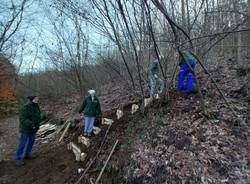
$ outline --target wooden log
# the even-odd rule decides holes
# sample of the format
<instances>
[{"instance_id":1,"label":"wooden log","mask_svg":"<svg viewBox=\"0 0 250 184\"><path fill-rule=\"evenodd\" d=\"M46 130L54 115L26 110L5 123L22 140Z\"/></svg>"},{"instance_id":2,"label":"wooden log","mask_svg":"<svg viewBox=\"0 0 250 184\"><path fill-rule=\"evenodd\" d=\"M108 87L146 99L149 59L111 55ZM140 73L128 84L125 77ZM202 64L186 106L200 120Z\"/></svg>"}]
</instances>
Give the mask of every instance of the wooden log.
<instances>
[{"instance_id":1,"label":"wooden log","mask_svg":"<svg viewBox=\"0 0 250 184\"><path fill-rule=\"evenodd\" d=\"M67 126L66 127L59 140L60 143L63 139L70 126L71 122L68 122Z\"/></svg>"},{"instance_id":2,"label":"wooden log","mask_svg":"<svg viewBox=\"0 0 250 184\"><path fill-rule=\"evenodd\" d=\"M147 107L152 100L152 98L145 98L144 101L144 107Z\"/></svg>"},{"instance_id":3,"label":"wooden log","mask_svg":"<svg viewBox=\"0 0 250 184\"><path fill-rule=\"evenodd\" d=\"M136 104L132 104L131 113L132 114L133 114L138 111L139 107L140 106Z\"/></svg>"},{"instance_id":4,"label":"wooden log","mask_svg":"<svg viewBox=\"0 0 250 184\"><path fill-rule=\"evenodd\" d=\"M68 122L68 120L64 122L56 131L57 134L61 132L59 131L63 131L62 130Z\"/></svg>"},{"instance_id":5,"label":"wooden log","mask_svg":"<svg viewBox=\"0 0 250 184\"><path fill-rule=\"evenodd\" d=\"M67 144L67 148L68 150L72 150L72 142L71 142Z\"/></svg>"},{"instance_id":6,"label":"wooden log","mask_svg":"<svg viewBox=\"0 0 250 184\"><path fill-rule=\"evenodd\" d=\"M51 133L56 130L57 126L56 128L56 125L47 124L45 125L40 126L40 128L37 133L37 137L41 137L46 136L44 135L48 132L52 132Z\"/></svg>"},{"instance_id":7,"label":"wooden log","mask_svg":"<svg viewBox=\"0 0 250 184\"><path fill-rule=\"evenodd\" d=\"M95 183L96 184L98 184L105 169L114 151L118 143L118 140L116 140L116 141L108 157L108 158L105 163Z\"/></svg>"},{"instance_id":8,"label":"wooden log","mask_svg":"<svg viewBox=\"0 0 250 184\"><path fill-rule=\"evenodd\" d=\"M111 119L106 118L102 118L102 124L109 125L113 123L114 121Z\"/></svg>"},{"instance_id":9,"label":"wooden log","mask_svg":"<svg viewBox=\"0 0 250 184\"><path fill-rule=\"evenodd\" d=\"M104 146L107 139L107 136L109 132L112 125L113 124L110 124L107 129L105 133L105 136L103 138L99 148L95 156L88 164L86 168L79 178L76 182L75 184L80 184L82 180L85 176L88 171L95 162L96 161Z\"/></svg>"},{"instance_id":10,"label":"wooden log","mask_svg":"<svg viewBox=\"0 0 250 184\"><path fill-rule=\"evenodd\" d=\"M120 119L123 115L123 111L118 109L116 113L117 119Z\"/></svg>"},{"instance_id":11,"label":"wooden log","mask_svg":"<svg viewBox=\"0 0 250 184\"><path fill-rule=\"evenodd\" d=\"M39 131L37 132L42 131L40 132L53 129L56 129L56 125L48 124L43 124L45 125L41 125Z\"/></svg>"},{"instance_id":12,"label":"wooden log","mask_svg":"<svg viewBox=\"0 0 250 184\"><path fill-rule=\"evenodd\" d=\"M99 127L93 126L93 133L96 135L100 133L101 131L101 129Z\"/></svg>"},{"instance_id":13,"label":"wooden log","mask_svg":"<svg viewBox=\"0 0 250 184\"><path fill-rule=\"evenodd\" d=\"M78 143L82 143L83 144L87 147L91 146L90 145L90 139L85 137L81 135L78 137Z\"/></svg>"},{"instance_id":14,"label":"wooden log","mask_svg":"<svg viewBox=\"0 0 250 184\"><path fill-rule=\"evenodd\" d=\"M67 146L68 150L72 150L76 158L76 161L84 161L87 155L85 154L87 153L82 152L80 148L75 144L72 142L70 142Z\"/></svg>"},{"instance_id":15,"label":"wooden log","mask_svg":"<svg viewBox=\"0 0 250 184\"><path fill-rule=\"evenodd\" d=\"M40 138L41 137L36 138L37 141L41 141L52 138L52 137L56 135L56 132L54 132L44 137Z\"/></svg>"}]
</instances>

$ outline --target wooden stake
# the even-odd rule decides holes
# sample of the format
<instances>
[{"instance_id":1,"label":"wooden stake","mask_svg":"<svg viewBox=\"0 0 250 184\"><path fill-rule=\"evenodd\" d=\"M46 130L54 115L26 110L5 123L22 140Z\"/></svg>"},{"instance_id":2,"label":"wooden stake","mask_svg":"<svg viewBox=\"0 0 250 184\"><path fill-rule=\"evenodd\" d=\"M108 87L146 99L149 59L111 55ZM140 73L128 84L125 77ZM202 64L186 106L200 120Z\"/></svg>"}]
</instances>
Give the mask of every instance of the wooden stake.
<instances>
[{"instance_id":1,"label":"wooden stake","mask_svg":"<svg viewBox=\"0 0 250 184\"><path fill-rule=\"evenodd\" d=\"M56 130L56 134L58 134L61 130L62 132L62 130L68 122L68 120L67 120Z\"/></svg>"},{"instance_id":2,"label":"wooden stake","mask_svg":"<svg viewBox=\"0 0 250 184\"><path fill-rule=\"evenodd\" d=\"M102 150L103 146L104 147L107 137L108 134L112 125L113 124L110 124L107 129L104 137L97 152L95 156L88 164L86 168L82 174L77 181L77 182L74 183L76 184L80 184L81 181L84 177L87 172L91 167L97 159Z\"/></svg>"},{"instance_id":3,"label":"wooden stake","mask_svg":"<svg viewBox=\"0 0 250 184\"><path fill-rule=\"evenodd\" d=\"M103 173L112 155L118 143L118 140L116 140L116 141L108 157L108 158L105 163L95 183L96 184L98 184L99 180L100 180Z\"/></svg>"},{"instance_id":4,"label":"wooden stake","mask_svg":"<svg viewBox=\"0 0 250 184\"><path fill-rule=\"evenodd\" d=\"M59 140L60 143L63 139L70 126L71 122L68 122L67 126L66 127Z\"/></svg>"}]
</instances>

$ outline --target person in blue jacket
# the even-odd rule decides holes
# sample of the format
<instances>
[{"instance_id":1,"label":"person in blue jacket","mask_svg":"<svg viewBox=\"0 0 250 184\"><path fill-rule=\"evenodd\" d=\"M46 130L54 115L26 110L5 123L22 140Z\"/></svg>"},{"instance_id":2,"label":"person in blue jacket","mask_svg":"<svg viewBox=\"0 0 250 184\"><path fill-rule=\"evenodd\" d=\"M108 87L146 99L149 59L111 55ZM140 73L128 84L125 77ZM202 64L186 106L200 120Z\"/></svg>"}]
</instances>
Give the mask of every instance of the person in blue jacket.
<instances>
[{"instance_id":1,"label":"person in blue jacket","mask_svg":"<svg viewBox=\"0 0 250 184\"><path fill-rule=\"evenodd\" d=\"M150 87L150 98L153 99L153 97L154 97L157 86L157 81L158 83L160 88L159 93L161 93L163 91L164 87L164 82L163 80L159 78L160 70L160 64L158 60L159 59L154 59L151 63L149 67L148 75Z\"/></svg>"},{"instance_id":2,"label":"person in blue jacket","mask_svg":"<svg viewBox=\"0 0 250 184\"><path fill-rule=\"evenodd\" d=\"M195 80L192 70L194 70L195 66L197 62L196 58L194 56L190 51L186 50L181 50L183 51L179 51L179 62L180 68L178 78L178 91L181 92L188 91L186 92L190 93L194 92L194 89L193 84ZM186 85L185 83L186 80Z\"/></svg>"}]
</instances>

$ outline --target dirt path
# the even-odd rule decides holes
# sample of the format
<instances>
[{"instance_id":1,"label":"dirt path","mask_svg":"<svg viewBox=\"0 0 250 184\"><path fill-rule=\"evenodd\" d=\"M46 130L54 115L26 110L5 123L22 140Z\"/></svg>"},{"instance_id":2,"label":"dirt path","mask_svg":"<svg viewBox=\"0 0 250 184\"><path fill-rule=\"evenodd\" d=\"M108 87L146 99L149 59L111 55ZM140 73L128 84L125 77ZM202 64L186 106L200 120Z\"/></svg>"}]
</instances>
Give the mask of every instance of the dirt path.
<instances>
[{"instance_id":1,"label":"dirt path","mask_svg":"<svg viewBox=\"0 0 250 184\"><path fill-rule=\"evenodd\" d=\"M58 144L55 140L48 143L36 142L33 149L33 154L39 157L34 160L30 161L24 166L20 168L15 166L15 161L13 160L19 135L18 130L18 118L16 115L15 117L11 117L0 120L0 139L1 143L0 158L0 184L4 183L7 184L28 184L32 183L41 184L53 184L72 183L79 177L77 173L77 168L85 168L86 165L95 154L99 147L105 133L107 126L105 125L99 126L103 129L100 134L91 138L91 147L87 149L80 145L83 151L87 153L86 161L80 163L76 162L73 154L67 150L66 144L73 140L77 144L77 137L82 133L80 128L76 127L71 129L69 134L61 144ZM112 132L115 130L125 130L129 120L127 118L122 120L111 128ZM106 116L110 118L115 116L115 111L107 108L107 111L104 107ZM112 136L117 137L116 133L120 138L123 131L118 131ZM128 155L122 153L124 159L128 158ZM120 104L114 100L109 103L116 104ZM106 103L106 106L114 107L111 105ZM130 100L125 100L128 105ZM126 110L130 112L130 107ZM132 121L132 117L128 118ZM111 114L107 112L112 112L112 116ZM119 97L114 99L120 99ZM97 166L95 165L93 169Z\"/></svg>"},{"instance_id":2,"label":"dirt path","mask_svg":"<svg viewBox=\"0 0 250 184\"><path fill-rule=\"evenodd\" d=\"M18 118L17 116L13 116L11 117L5 118L0 120L0 161L5 160L9 160L13 158L16 146L18 139Z\"/></svg>"},{"instance_id":3,"label":"dirt path","mask_svg":"<svg viewBox=\"0 0 250 184\"><path fill-rule=\"evenodd\" d=\"M18 139L19 135L18 130L18 116L6 118L1 120L0 125L0 159L0 184L38 184L48 184L65 183L73 173L76 170L74 169L79 167L77 163L73 161L73 155L66 150L66 146L64 143L59 145L50 143L44 144L37 142L34 146L33 150L33 154L37 156L37 159L27 162L25 166L21 167L16 167L14 159L13 160Z\"/></svg>"},{"instance_id":4,"label":"dirt path","mask_svg":"<svg viewBox=\"0 0 250 184\"><path fill-rule=\"evenodd\" d=\"M59 144L55 141L50 142L45 144L45 143L38 142L34 145L33 154L39 157L34 160L27 162L25 166L19 168L15 166L15 162L13 159L18 139L18 121L16 116L2 120L0 137L1 141L1 147L5 148L1 150L1 157L3 158L0 162L0 184L41 184L52 184L73 183L80 175L76 173L78 168L85 168L87 163L89 162L96 153L104 136L106 130L108 126L106 125L98 125L102 130L100 134L91 138L91 145L88 149L77 143L77 137L82 133L80 127L72 128L68 137L66 137L63 143ZM128 123L136 117L132 116L127 116L130 111L130 107L125 110L126 116L113 125L106 145L102 154L108 153L109 148L112 143L114 137L116 138L120 138L120 143L124 145L127 141L127 137L125 132L127 129ZM66 149L66 144L71 141L73 141L78 144L87 155L86 161L80 163L75 161L74 155ZM120 157L120 164L123 160L127 160L129 156L128 152L122 148L119 148L116 154L116 158ZM94 164L92 172L99 172L99 170L94 171L98 164ZM108 176L105 183L109 183L111 180ZM112 118L116 117L113 113ZM140 114L137 118L141 118ZM122 131L115 131L120 130Z\"/></svg>"}]
</instances>

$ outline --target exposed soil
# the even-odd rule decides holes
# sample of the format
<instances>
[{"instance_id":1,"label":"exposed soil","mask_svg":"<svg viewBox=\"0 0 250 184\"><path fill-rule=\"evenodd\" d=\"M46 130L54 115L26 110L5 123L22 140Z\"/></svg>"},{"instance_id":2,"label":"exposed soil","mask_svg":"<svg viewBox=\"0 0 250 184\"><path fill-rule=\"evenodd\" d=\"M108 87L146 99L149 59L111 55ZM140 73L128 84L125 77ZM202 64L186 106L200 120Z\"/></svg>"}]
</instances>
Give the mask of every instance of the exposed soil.
<instances>
[{"instance_id":1,"label":"exposed soil","mask_svg":"<svg viewBox=\"0 0 250 184\"><path fill-rule=\"evenodd\" d=\"M18 139L18 117L16 116L12 116L14 117L8 117L0 120L0 157L0 161L5 159L9 159L13 158L13 152L15 149Z\"/></svg>"},{"instance_id":2,"label":"exposed soil","mask_svg":"<svg viewBox=\"0 0 250 184\"><path fill-rule=\"evenodd\" d=\"M65 148L65 144L58 145L54 144L43 144L39 142L35 144L33 150L33 154L38 157L33 160L27 161L25 166L21 167L17 167L15 164L14 157L16 147L18 140L18 121L17 117L12 117L10 118L2 119L0 123L1 127L1 132L0 137L1 143L1 147L0 176L0 183L12 184L49 183L63 183L68 180L73 171L75 170L71 168L76 168L78 167L76 162L72 162L72 156Z\"/></svg>"},{"instance_id":3,"label":"exposed soil","mask_svg":"<svg viewBox=\"0 0 250 184\"><path fill-rule=\"evenodd\" d=\"M75 127L71 128L69 133L64 142L59 144L54 140L48 143L43 143L39 140L34 146L33 153L37 158L30 161L26 161L26 165L22 167L15 166L14 156L16 145L18 141L18 122L17 117L2 119L3 123L1 125L4 127L5 133L0 135L1 140L6 144L1 144L4 148L5 152L1 154L3 158L0 164L0 183L11 184L13 183L18 184L26 184L35 183L39 184L48 183L54 184L69 183L73 183L80 176L77 172L78 168L85 168L87 164L96 153L101 143L108 125L101 125L100 122L95 123L102 129L101 133L91 138L91 145L89 149L77 143L77 137L82 133L80 123ZM116 152L116 158L124 158L118 162L121 163L123 159L128 160L129 156L128 152L123 145L127 138L125 132L129 122L136 121L136 116L127 116L130 111L130 108L124 108L126 116L116 122L111 128L110 140L107 141L108 145L103 149L110 152L110 145L113 141L113 138L118 138L120 144L117 150L123 150ZM66 144L71 141L78 144L87 155L86 161L80 163L75 161L74 154L67 150ZM96 163L90 171L90 173L98 173L97 165L102 163ZM103 179L108 184L111 178L108 175L104 173ZM13 138L9 145L10 136L14 137ZM114 114L109 116L114 119ZM106 152L102 151L101 155ZM121 130L116 132L115 130ZM101 157L105 159L105 156ZM139 113L137 116L140 117Z\"/></svg>"},{"instance_id":4,"label":"exposed soil","mask_svg":"<svg viewBox=\"0 0 250 184\"><path fill-rule=\"evenodd\" d=\"M250 148L249 137L249 105L244 95L238 92L244 80L237 79L235 70L228 72L227 68L219 68L212 73L215 79L226 78L218 82L237 114L241 115L243 122L234 119L220 96L211 83L207 82L206 78L200 78L204 88L204 98L208 113L206 117L202 115L200 107L200 100L197 94L185 95L180 95L171 90L171 101L167 103L161 103L157 101L143 114L138 112L132 116L130 112L131 104L134 100L132 96L125 92L117 94L119 89L114 88L116 95L111 91L101 97L104 108L104 116L115 119L114 108L117 108L122 99L125 114L120 120L116 120L111 128L103 150L96 161L87 173L82 183L90 183L96 179L117 138L119 143L102 177L102 183L106 184L115 183L153 183L157 184L164 183L227 183L246 184L250 182L249 172L250 164L249 152ZM1 144L0 161L0 183L11 184L50 184L75 183L80 176L77 172L78 168L85 169L87 165L95 155L99 148L108 126L97 123L102 130L100 134L91 138L91 145L89 149L78 144L87 154L86 160L80 163L75 161L73 153L67 150L66 144L73 140L77 144L77 138L82 132L81 122L75 125L62 143L58 144L55 139L47 143L38 142L34 147L34 153L38 158L29 162L23 167L16 167L13 158L18 137L18 122L16 116L0 120L0 138ZM67 105L61 114L66 120L69 115L68 110L79 104L76 98L71 104ZM58 105L58 109L63 109L62 105ZM229 72L230 76L225 76Z\"/></svg>"}]
</instances>

